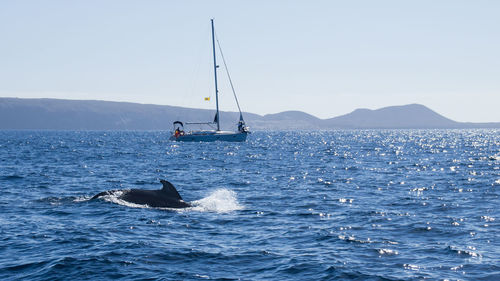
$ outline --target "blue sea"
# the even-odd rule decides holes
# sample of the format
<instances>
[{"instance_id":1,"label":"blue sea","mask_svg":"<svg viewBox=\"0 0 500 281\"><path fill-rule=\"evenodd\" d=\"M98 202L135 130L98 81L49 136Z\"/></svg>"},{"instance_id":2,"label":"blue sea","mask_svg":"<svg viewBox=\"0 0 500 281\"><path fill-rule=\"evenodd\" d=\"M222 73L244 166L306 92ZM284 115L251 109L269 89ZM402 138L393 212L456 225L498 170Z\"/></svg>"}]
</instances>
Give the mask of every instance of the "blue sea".
<instances>
[{"instance_id":1,"label":"blue sea","mask_svg":"<svg viewBox=\"0 0 500 281\"><path fill-rule=\"evenodd\" d=\"M500 280L500 130L354 130L315 132L255 132L243 143L180 143L168 141L169 132L90 132L0 131L0 280L104 280L111 279L134 280L384 280ZM118 189L161 189L160 179L166 179L175 185L184 200L192 203L193 207L181 210L154 208L128 203L112 196L90 201L90 197L102 191Z\"/></svg>"}]
</instances>

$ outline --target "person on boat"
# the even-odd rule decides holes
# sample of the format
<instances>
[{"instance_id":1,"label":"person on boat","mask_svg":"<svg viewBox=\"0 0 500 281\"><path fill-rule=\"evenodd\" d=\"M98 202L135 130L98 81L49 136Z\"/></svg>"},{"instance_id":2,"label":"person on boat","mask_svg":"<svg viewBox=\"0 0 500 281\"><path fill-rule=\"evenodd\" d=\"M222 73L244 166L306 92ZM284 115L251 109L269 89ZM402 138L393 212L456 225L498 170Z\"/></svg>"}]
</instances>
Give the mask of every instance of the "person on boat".
<instances>
[{"instance_id":1,"label":"person on boat","mask_svg":"<svg viewBox=\"0 0 500 281\"><path fill-rule=\"evenodd\" d=\"M241 132L246 132L246 130L245 123L243 121L239 121L238 124L238 131Z\"/></svg>"},{"instance_id":2,"label":"person on boat","mask_svg":"<svg viewBox=\"0 0 500 281\"><path fill-rule=\"evenodd\" d=\"M180 137L178 136L184 135L184 131L179 128L181 127L177 127L177 129L175 131L174 136L176 137Z\"/></svg>"}]
</instances>

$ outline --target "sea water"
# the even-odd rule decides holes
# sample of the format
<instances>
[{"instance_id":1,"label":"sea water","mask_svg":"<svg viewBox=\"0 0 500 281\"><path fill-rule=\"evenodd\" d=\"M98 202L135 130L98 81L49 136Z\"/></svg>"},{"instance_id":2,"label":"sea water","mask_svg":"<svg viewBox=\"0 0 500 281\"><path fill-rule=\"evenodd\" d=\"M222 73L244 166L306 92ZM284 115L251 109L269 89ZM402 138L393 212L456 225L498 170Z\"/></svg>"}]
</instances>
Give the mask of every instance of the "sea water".
<instances>
[{"instance_id":1,"label":"sea water","mask_svg":"<svg viewBox=\"0 0 500 281\"><path fill-rule=\"evenodd\" d=\"M60 280L147 279L180 280L238 280L427 279L500 280L500 130L364 130L360 131L299 132L255 132L243 143L181 143L168 141L169 132L78 132L0 131L0 279ZM192 203L193 207L181 210L163 209L128 203L119 199L117 194L96 200L89 199L100 191L128 189L161 189L160 179L167 179L175 185L184 200Z\"/></svg>"}]
</instances>

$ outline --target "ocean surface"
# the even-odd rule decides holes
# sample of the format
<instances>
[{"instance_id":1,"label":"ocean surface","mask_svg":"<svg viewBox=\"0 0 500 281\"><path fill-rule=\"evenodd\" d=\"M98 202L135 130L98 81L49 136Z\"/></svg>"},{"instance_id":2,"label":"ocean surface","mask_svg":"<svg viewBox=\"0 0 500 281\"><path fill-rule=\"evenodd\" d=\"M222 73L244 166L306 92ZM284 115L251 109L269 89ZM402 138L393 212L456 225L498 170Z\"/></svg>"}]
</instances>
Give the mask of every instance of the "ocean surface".
<instances>
[{"instance_id":1,"label":"ocean surface","mask_svg":"<svg viewBox=\"0 0 500 281\"><path fill-rule=\"evenodd\" d=\"M168 141L169 132L78 132L0 131L0 280L101 280L112 279L135 280L328 280L341 279L368 280L418 280L423 279L500 280L500 130L365 130L359 131L305 132L254 132L245 143L178 143ZM167 179L175 185L183 198L195 206L182 210L162 209L126 203L113 196L90 201L93 194L112 189L161 189L160 179Z\"/></svg>"}]
</instances>

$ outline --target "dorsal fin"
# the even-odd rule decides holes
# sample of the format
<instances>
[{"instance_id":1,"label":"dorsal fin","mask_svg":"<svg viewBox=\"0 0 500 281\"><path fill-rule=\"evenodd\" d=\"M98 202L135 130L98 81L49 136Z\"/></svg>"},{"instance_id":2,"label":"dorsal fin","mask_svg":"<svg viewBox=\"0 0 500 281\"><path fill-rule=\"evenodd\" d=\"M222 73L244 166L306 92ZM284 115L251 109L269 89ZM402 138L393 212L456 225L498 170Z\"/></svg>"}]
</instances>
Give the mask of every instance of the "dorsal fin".
<instances>
[{"instance_id":1,"label":"dorsal fin","mask_svg":"<svg viewBox=\"0 0 500 281\"><path fill-rule=\"evenodd\" d=\"M163 192L168 196L179 200L183 200L182 199L175 187L169 182L165 180L161 179L160 181L163 185L162 192Z\"/></svg>"}]
</instances>

